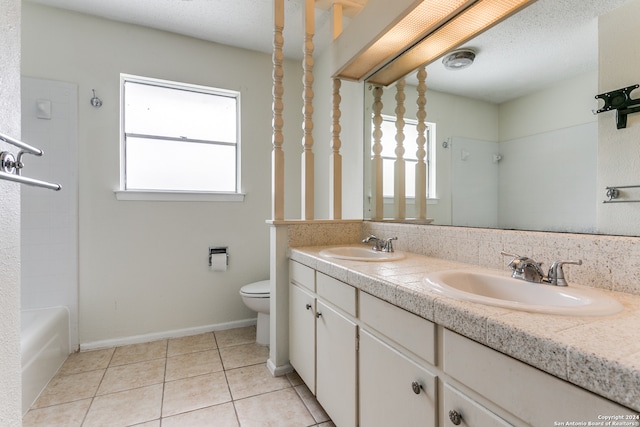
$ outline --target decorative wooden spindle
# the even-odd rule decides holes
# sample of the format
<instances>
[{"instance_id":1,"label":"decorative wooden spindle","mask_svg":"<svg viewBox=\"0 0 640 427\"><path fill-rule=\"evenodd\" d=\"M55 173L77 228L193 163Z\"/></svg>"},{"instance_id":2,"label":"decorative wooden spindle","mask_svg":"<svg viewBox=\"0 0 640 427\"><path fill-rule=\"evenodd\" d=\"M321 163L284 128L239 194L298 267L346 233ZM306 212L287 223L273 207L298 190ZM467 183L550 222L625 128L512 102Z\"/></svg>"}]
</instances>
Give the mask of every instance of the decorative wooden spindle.
<instances>
[{"instance_id":1,"label":"decorative wooden spindle","mask_svg":"<svg viewBox=\"0 0 640 427\"><path fill-rule=\"evenodd\" d=\"M371 187L372 191L371 198L371 219L375 220L379 220L383 219L384 215L383 211L384 207L383 186L383 160L381 156L382 148L382 132L381 125L383 121L381 112L383 107L382 99L383 91L382 87L376 86L373 89L373 94L374 100L372 109L373 111L373 127L372 136L373 140L372 144Z\"/></svg>"},{"instance_id":2,"label":"decorative wooden spindle","mask_svg":"<svg viewBox=\"0 0 640 427\"><path fill-rule=\"evenodd\" d=\"M332 139L330 161L330 189L331 193L330 204L330 219L342 219L342 157L340 153L341 144L340 135L341 128L340 121L341 114L340 107L341 97L340 95L341 79L333 79L333 95L332 124L331 128L332 134Z\"/></svg>"},{"instance_id":3,"label":"decorative wooden spindle","mask_svg":"<svg viewBox=\"0 0 640 427\"><path fill-rule=\"evenodd\" d=\"M396 83L397 94L396 92L396 107L395 111L396 115L396 137L395 135L396 145L395 152L396 158L394 165L394 215L395 219L402 220L406 218L405 160L403 158L405 151L403 144L405 138L404 131L405 122L403 117L406 111L404 103L406 97L404 90L406 83L403 78Z\"/></svg>"},{"instance_id":4,"label":"decorative wooden spindle","mask_svg":"<svg viewBox=\"0 0 640 427\"><path fill-rule=\"evenodd\" d=\"M332 110L331 143L330 166L329 176L330 182L330 219L342 219L342 157L340 153L341 143L340 135L341 129L340 121L341 115L340 107L341 99L340 92L341 84L341 80L337 79L333 79L332 84L332 102L333 106ZM338 3L334 3L331 10L332 16L332 27L333 39L335 40L342 31L342 4Z\"/></svg>"},{"instance_id":5,"label":"decorative wooden spindle","mask_svg":"<svg viewBox=\"0 0 640 427\"><path fill-rule=\"evenodd\" d=\"M426 82L427 73L425 67L421 67L417 73L418 83L417 89L418 95L416 103L417 103L417 147L416 155L417 157L417 163L415 167L415 206L416 210L415 215L418 220L426 220L427 210L427 166L425 161L426 153L425 147L426 139L426 95Z\"/></svg>"},{"instance_id":6,"label":"decorative wooden spindle","mask_svg":"<svg viewBox=\"0 0 640 427\"><path fill-rule=\"evenodd\" d=\"M283 67L284 56L283 51L284 37L283 39L284 19L284 0L274 0L274 32L272 62L273 62L273 86L272 93L273 97L272 106L273 117L272 122L273 133L272 138L273 149L272 154L272 220L284 220L284 179L285 161L284 154L282 147L284 141L283 132L283 96L284 92L283 79L284 74Z\"/></svg>"},{"instance_id":7,"label":"decorative wooden spindle","mask_svg":"<svg viewBox=\"0 0 640 427\"><path fill-rule=\"evenodd\" d=\"M303 147L301 173L302 173L302 217L306 220L312 220L314 217L314 154L312 150L314 141L312 133L313 129L313 83L314 79L313 72L313 67L314 63L313 56L314 46L313 42L315 18L314 10L314 0L305 0L305 37L303 49L304 56L303 61Z\"/></svg>"}]
</instances>

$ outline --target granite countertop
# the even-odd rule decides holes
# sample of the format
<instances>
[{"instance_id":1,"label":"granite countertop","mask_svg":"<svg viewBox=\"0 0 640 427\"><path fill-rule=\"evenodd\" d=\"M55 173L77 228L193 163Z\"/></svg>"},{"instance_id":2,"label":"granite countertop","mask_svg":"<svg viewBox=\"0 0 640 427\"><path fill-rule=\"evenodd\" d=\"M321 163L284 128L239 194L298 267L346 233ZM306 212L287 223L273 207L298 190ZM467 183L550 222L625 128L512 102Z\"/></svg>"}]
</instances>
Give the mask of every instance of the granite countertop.
<instances>
[{"instance_id":1,"label":"granite countertop","mask_svg":"<svg viewBox=\"0 0 640 427\"><path fill-rule=\"evenodd\" d=\"M537 368L640 412L640 296L602 290L619 301L625 308L619 313L611 316L595 317L562 316L524 312L457 300L434 292L422 280L426 274L442 270L463 269L509 275L509 271L488 269L468 264L408 253L404 259L391 262L368 262L333 259L320 256L319 252L328 246L290 248L290 258L388 302Z\"/></svg>"}]
</instances>

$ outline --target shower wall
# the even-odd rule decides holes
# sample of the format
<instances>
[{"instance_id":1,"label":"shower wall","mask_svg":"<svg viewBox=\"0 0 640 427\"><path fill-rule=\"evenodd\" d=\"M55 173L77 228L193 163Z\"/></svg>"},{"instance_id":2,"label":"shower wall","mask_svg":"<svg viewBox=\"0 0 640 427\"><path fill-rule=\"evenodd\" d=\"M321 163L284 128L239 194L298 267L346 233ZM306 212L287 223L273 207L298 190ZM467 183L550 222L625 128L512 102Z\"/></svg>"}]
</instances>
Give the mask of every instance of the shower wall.
<instances>
[{"instance_id":1,"label":"shower wall","mask_svg":"<svg viewBox=\"0 0 640 427\"><path fill-rule=\"evenodd\" d=\"M28 155L24 156L26 176L61 184L62 189L58 192L35 187L21 186L21 305L23 310L56 306L66 306L70 312L70 351L78 348L78 140L77 136L78 120L78 103L77 86L71 83L22 77L22 140L45 151L41 158Z\"/></svg>"}]
</instances>

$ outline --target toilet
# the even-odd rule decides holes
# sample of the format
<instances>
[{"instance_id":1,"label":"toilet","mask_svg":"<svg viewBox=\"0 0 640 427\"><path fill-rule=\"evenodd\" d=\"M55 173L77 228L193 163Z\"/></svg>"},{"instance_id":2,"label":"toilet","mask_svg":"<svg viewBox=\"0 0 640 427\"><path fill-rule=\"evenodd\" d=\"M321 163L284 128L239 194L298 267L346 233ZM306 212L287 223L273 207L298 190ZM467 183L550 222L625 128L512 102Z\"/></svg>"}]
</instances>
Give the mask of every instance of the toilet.
<instances>
[{"instance_id":1,"label":"toilet","mask_svg":"<svg viewBox=\"0 0 640 427\"><path fill-rule=\"evenodd\" d=\"M240 294L245 305L258 313L256 332L256 343L263 345L269 345L270 335L270 280L264 280L245 285L240 289Z\"/></svg>"}]
</instances>

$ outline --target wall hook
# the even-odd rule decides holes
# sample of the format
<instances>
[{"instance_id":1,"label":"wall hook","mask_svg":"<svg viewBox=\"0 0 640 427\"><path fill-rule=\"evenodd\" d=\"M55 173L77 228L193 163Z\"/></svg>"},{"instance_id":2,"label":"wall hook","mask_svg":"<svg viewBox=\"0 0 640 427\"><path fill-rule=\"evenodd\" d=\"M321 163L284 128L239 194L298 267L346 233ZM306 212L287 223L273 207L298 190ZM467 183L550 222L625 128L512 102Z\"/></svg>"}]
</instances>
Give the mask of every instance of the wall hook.
<instances>
[{"instance_id":1,"label":"wall hook","mask_svg":"<svg viewBox=\"0 0 640 427\"><path fill-rule=\"evenodd\" d=\"M95 89L92 89L93 95L93 96L90 101L91 105L96 108L100 108L102 106L103 102L101 99L96 96Z\"/></svg>"}]
</instances>

